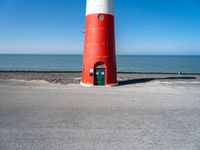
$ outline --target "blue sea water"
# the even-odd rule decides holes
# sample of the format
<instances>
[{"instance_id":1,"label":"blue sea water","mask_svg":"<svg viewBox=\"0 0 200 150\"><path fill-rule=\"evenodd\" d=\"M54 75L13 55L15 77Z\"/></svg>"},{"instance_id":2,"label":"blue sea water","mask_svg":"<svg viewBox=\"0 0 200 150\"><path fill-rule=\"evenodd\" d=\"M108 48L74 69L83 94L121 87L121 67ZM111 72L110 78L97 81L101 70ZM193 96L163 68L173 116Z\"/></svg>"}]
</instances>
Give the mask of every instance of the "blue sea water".
<instances>
[{"instance_id":1,"label":"blue sea water","mask_svg":"<svg viewBox=\"0 0 200 150\"><path fill-rule=\"evenodd\" d=\"M153 72L174 73L180 72L189 73L200 73L200 56L144 56L124 55L118 55L117 58L117 65L118 71L137 72ZM0 55L0 70L7 71L17 71L15 70L22 71L80 71L82 67L82 55Z\"/></svg>"}]
</instances>

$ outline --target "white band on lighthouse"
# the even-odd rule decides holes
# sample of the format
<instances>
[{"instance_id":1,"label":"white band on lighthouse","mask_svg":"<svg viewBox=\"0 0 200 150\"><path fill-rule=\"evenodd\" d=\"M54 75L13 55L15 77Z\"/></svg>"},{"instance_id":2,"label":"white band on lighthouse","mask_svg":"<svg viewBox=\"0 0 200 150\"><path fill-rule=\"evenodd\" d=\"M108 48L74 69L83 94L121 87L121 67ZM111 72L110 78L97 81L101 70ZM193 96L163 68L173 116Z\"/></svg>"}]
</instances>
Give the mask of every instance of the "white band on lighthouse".
<instances>
[{"instance_id":1,"label":"white band on lighthouse","mask_svg":"<svg viewBox=\"0 0 200 150\"><path fill-rule=\"evenodd\" d=\"M114 15L114 0L87 0L86 16L87 15L95 14L99 13L106 14Z\"/></svg>"}]
</instances>

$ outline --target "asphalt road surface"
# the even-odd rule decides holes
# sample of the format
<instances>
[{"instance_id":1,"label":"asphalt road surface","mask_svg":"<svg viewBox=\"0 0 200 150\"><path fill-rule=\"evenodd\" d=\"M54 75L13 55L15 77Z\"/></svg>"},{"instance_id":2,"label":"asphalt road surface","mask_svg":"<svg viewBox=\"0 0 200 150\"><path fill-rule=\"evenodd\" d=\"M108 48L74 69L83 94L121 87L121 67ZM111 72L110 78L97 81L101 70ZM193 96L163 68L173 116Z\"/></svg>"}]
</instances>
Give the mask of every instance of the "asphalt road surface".
<instances>
[{"instance_id":1,"label":"asphalt road surface","mask_svg":"<svg viewBox=\"0 0 200 150\"><path fill-rule=\"evenodd\" d=\"M96 87L88 88L75 84L70 85L50 84L44 81L28 81L6 80L0 80L0 150L200 150L200 81L154 81L154 80L142 83L125 84L118 87L111 88L103 87Z\"/></svg>"}]
</instances>

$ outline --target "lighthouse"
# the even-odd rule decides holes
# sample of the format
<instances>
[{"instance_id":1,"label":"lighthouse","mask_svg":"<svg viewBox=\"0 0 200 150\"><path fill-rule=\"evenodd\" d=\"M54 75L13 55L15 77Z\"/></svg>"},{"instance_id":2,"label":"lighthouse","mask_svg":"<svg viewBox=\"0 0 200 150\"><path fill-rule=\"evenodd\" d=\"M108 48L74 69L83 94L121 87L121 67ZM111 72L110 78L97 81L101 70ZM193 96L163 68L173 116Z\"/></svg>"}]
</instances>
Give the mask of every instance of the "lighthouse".
<instances>
[{"instance_id":1,"label":"lighthouse","mask_svg":"<svg viewBox=\"0 0 200 150\"><path fill-rule=\"evenodd\" d=\"M82 75L82 79L81 84L87 86L112 86L117 85L116 57L115 46L115 40L114 17L114 0L87 0L86 15L85 31L84 38L84 51L83 58Z\"/></svg>"}]
</instances>

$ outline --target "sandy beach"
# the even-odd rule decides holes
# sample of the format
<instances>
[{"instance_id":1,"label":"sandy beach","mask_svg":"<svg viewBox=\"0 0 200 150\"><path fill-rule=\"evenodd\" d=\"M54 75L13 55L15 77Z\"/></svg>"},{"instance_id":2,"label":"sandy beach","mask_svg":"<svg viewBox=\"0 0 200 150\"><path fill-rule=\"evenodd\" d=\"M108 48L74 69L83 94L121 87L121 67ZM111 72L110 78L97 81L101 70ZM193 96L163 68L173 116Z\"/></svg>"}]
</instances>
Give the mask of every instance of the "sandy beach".
<instances>
[{"instance_id":1,"label":"sandy beach","mask_svg":"<svg viewBox=\"0 0 200 150\"><path fill-rule=\"evenodd\" d=\"M119 86L110 88L106 87L83 87L79 85L81 77L79 73L12 73L0 72L0 150L7 150L78 150L154 150L199 150L200 148L200 87L200 75L195 75L157 74L118 74Z\"/></svg>"},{"instance_id":2,"label":"sandy beach","mask_svg":"<svg viewBox=\"0 0 200 150\"><path fill-rule=\"evenodd\" d=\"M70 84L79 84L81 80L81 73L77 72L56 73L46 72L2 72L4 71L0 72L0 79L6 80L10 79L23 80L29 81L34 80L41 80L46 81L50 83L65 84L63 85ZM166 74L162 73L158 74L149 73L118 73L118 77L119 85L127 85L132 84L143 83L153 81L182 81L189 82L196 81L200 81L200 74L185 74L181 75L177 74Z\"/></svg>"}]
</instances>

